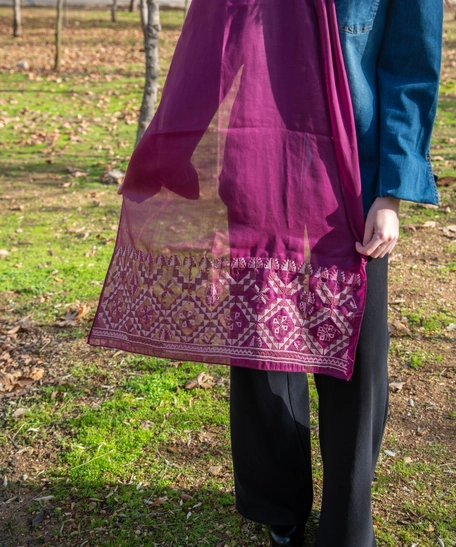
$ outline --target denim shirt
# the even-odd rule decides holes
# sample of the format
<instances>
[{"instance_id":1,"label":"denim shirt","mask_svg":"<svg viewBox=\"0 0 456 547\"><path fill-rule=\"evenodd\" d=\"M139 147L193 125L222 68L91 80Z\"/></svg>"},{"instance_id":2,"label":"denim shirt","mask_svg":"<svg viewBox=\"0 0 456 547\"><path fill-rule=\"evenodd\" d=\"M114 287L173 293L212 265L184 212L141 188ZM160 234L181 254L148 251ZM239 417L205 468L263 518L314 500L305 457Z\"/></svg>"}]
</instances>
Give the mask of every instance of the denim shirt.
<instances>
[{"instance_id":1,"label":"denim shirt","mask_svg":"<svg viewBox=\"0 0 456 547\"><path fill-rule=\"evenodd\" d=\"M442 47L443 1L439 0L335 0L340 36L351 93L357 132L364 207L366 214L376 197L391 197L423 203L438 204L439 199L430 161L429 151L431 135L436 112Z\"/></svg>"}]
</instances>

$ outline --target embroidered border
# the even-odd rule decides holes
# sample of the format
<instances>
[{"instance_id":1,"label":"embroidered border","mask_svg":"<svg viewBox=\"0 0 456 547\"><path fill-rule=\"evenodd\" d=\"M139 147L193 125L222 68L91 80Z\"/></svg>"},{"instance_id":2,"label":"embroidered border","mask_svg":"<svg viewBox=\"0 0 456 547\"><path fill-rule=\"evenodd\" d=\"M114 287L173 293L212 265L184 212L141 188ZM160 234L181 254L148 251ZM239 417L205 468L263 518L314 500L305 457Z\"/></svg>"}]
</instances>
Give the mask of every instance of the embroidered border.
<instances>
[{"instance_id":1,"label":"embroidered border","mask_svg":"<svg viewBox=\"0 0 456 547\"><path fill-rule=\"evenodd\" d=\"M331 369L338 376L350 376L362 312L360 302L364 287L361 275L334 268L320 268L308 263L297 264L291 260L280 261L273 258L227 258L153 255L128 247L118 247L114 254L90 337L90 342L153 355L241 365L255 367L285 370L287 362L294 370L301 367L305 370Z\"/></svg>"}]
</instances>

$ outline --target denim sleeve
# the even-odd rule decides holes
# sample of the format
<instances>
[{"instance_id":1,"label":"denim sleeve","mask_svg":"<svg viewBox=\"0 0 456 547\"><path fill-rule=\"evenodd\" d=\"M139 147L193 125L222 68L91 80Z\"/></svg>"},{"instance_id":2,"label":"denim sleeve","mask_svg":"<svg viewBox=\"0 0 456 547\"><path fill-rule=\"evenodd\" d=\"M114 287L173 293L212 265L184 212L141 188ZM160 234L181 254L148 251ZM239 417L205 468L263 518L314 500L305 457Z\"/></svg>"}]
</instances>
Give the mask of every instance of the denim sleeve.
<instances>
[{"instance_id":1,"label":"denim sleeve","mask_svg":"<svg viewBox=\"0 0 456 547\"><path fill-rule=\"evenodd\" d=\"M425 203L438 204L439 198L432 171L429 153L430 141L437 105L442 46L443 0L391 0L389 7L377 70L378 82L380 126L380 164L376 193L376 197L392 197Z\"/></svg>"}]
</instances>

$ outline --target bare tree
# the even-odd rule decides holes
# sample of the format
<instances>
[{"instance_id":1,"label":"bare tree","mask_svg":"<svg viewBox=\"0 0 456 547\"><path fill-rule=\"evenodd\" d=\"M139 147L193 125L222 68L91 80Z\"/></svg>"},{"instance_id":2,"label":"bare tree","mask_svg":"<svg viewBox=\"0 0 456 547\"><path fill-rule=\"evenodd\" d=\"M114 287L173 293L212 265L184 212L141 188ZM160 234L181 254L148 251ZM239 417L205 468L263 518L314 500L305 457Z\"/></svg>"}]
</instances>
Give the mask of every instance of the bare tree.
<instances>
[{"instance_id":1,"label":"bare tree","mask_svg":"<svg viewBox=\"0 0 456 547\"><path fill-rule=\"evenodd\" d=\"M113 22L117 22L117 0L113 0L111 7L111 21Z\"/></svg>"},{"instance_id":2,"label":"bare tree","mask_svg":"<svg viewBox=\"0 0 456 547\"><path fill-rule=\"evenodd\" d=\"M455 21L456 19L456 0L444 0L444 3L447 10L453 13Z\"/></svg>"},{"instance_id":3,"label":"bare tree","mask_svg":"<svg viewBox=\"0 0 456 547\"><path fill-rule=\"evenodd\" d=\"M56 22L55 45L55 57L54 70L59 71L61 67L61 38L62 30L63 8L63 0L57 0L57 11Z\"/></svg>"},{"instance_id":4,"label":"bare tree","mask_svg":"<svg viewBox=\"0 0 456 547\"><path fill-rule=\"evenodd\" d=\"M159 34L161 29L159 11L159 4L158 0L147 0L147 19L144 28L144 38L145 60L146 67L145 76L145 82L136 138L136 145L137 145L148 126L153 116L158 90L158 56Z\"/></svg>"},{"instance_id":5,"label":"bare tree","mask_svg":"<svg viewBox=\"0 0 456 547\"><path fill-rule=\"evenodd\" d=\"M148 9L147 0L140 0L140 13L142 26L144 34L145 35L148 18Z\"/></svg>"},{"instance_id":6,"label":"bare tree","mask_svg":"<svg viewBox=\"0 0 456 547\"><path fill-rule=\"evenodd\" d=\"M13 0L13 36L16 37L20 37L22 34L21 17L20 0Z\"/></svg>"},{"instance_id":7,"label":"bare tree","mask_svg":"<svg viewBox=\"0 0 456 547\"><path fill-rule=\"evenodd\" d=\"M133 12L136 11L137 7L137 0L130 0L129 11L129 12Z\"/></svg>"},{"instance_id":8,"label":"bare tree","mask_svg":"<svg viewBox=\"0 0 456 547\"><path fill-rule=\"evenodd\" d=\"M186 18L189 8L191 1L192 0L185 0L184 9L184 18Z\"/></svg>"}]
</instances>

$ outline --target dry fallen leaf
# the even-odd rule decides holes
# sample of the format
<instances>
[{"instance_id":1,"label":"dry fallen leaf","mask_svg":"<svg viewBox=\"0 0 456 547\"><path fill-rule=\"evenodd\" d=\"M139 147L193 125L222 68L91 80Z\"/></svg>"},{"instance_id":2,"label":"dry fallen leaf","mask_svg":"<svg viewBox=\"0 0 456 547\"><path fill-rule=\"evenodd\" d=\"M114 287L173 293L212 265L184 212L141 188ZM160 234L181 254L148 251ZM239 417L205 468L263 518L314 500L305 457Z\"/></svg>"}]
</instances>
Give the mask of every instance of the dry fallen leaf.
<instances>
[{"instance_id":1,"label":"dry fallen leaf","mask_svg":"<svg viewBox=\"0 0 456 547\"><path fill-rule=\"evenodd\" d=\"M75 307L71 307L66 313L61 320L56 322L55 325L61 327L76 326L76 321L83 318L90 312L91 308L89 305L77 302Z\"/></svg>"},{"instance_id":2,"label":"dry fallen leaf","mask_svg":"<svg viewBox=\"0 0 456 547\"><path fill-rule=\"evenodd\" d=\"M393 392L400 392L405 384L405 382L391 382L389 385L389 390Z\"/></svg>"},{"instance_id":3,"label":"dry fallen leaf","mask_svg":"<svg viewBox=\"0 0 456 547\"><path fill-rule=\"evenodd\" d=\"M5 249L0 249L0 259L2 259L6 258L9 254L9 252Z\"/></svg>"},{"instance_id":4,"label":"dry fallen leaf","mask_svg":"<svg viewBox=\"0 0 456 547\"><path fill-rule=\"evenodd\" d=\"M437 227L438 223L435 221L426 221L420 226L423 228L433 228Z\"/></svg>"},{"instance_id":5,"label":"dry fallen leaf","mask_svg":"<svg viewBox=\"0 0 456 547\"><path fill-rule=\"evenodd\" d=\"M12 358L10 354L11 353L5 352L1 355L0 356L0 361L4 361L4 362L8 363L12 361Z\"/></svg>"},{"instance_id":6,"label":"dry fallen leaf","mask_svg":"<svg viewBox=\"0 0 456 547\"><path fill-rule=\"evenodd\" d=\"M44 502L49 501L55 497L54 495L47 495L49 496L45 496L34 498L34 501Z\"/></svg>"},{"instance_id":7,"label":"dry fallen leaf","mask_svg":"<svg viewBox=\"0 0 456 547\"><path fill-rule=\"evenodd\" d=\"M35 368L30 371L15 371L11 373L6 373L0 370L0 392L7 392L12 391L15 389L21 389L25 387L31 386L34 382L40 380L44 375L44 369Z\"/></svg>"},{"instance_id":8,"label":"dry fallen leaf","mask_svg":"<svg viewBox=\"0 0 456 547\"><path fill-rule=\"evenodd\" d=\"M89 305L85 304L80 304L76 318L77 319L79 319L85 316L90 312L91 308Z\"/></svg>"},{"instance_id":9,"label":"dry fallen leaf","mask_svg":"<svg viewBox=\"0 0 456 547\"><path fill-rule=\"evenodd\" d=\"M76 177L85 177L89 174L77 168L69 167L67 167L66 170L69 173L73 176Z\"/></svg>"},{"instance_id":10,"label":"dry fallen leaf","mask_svg":"<svg viewBox=\"0 0 456 547\"><path fill-rule=\"evenodd\" d=\"M152 504L152 506L157 506L162 505L162 504L167 502L170 499L166 496L162 497L160 497L155 500Z\"/></svg>"},{"instance_id":11,"label":"dry fallen leaf","mask_svg":"<svg viewBox=\"0 0 456 547\"><path fill-rule=\"evenodd\" d=\"M209 471L209 473L215 476L219 475L221 473L222 469L222 467L220 466L211 466L208 471Z\"/></svg>"},{"instance_id":12,"label":"dry fallen leaf","mask_svg":"<svg viewBox=\"0 0 456 547\"><path fill-rule=\"evenodd\" d=\"M393 323L389 323L388 326L388 330L391 336L400 336L405 335L412 336L412 333L410 329L403 323L399 321L394 321Z\"/></svg>"},{"instance_id":13,"label":"dry fallen leaf","mask_svg":"<svg viewBox=\"0 0 456 547\"><path fill-rule=\"evenodd\" d=\"M125 172L122 171L117 169L113 169L115 170L110 170L105 173L102 179L102 182L107 184L111 184L120 185L123 181L125 176Z\"/></svg>"},{"instance_id":14,"label":"dry fallen leaf","mask_svg":"<svg viewBox=\"0 0 456 547\"><path fill-rule=\"evenodd\" d=\"M443 228L442 229L443 232L446 237L452 238L456 238L456 225L450 225Z\"/></svg>"},{"instance_id":15,"label":"dry fallen leaf","mask_svg":"<svg viewBox=\"0 0 456 547\"><path fill-rule=\"evenodd\" d=\"M29 376L35 381L37 381L43 378L44 374L44 370L40 368L34 368L30 371Z\"/></svg>"},{"instance_id":16,"label":"dry fallen leaf","mask_svg":"<svg viewBox=\"0 0 456 547\"><path fill-rule=\"evenodd\" d=\"M27 408L17 408L13 414L14 419L15 418L18 419L25 415L25 414L29 412L29 409Z\"/></svg>"},{"instance_id":17,"label":"dry fallen leaf","mask_svg":"<svg viewBox=\"0 0 456 547\"><path fill-rule=\"evenodd\" d=\"M185 386L186 389L193 389L199 387L206 389L211 388L215 385L213 378L209 375L203 372L201 372L195 379L188 382Z\"/></svg>"}]
</instances>

